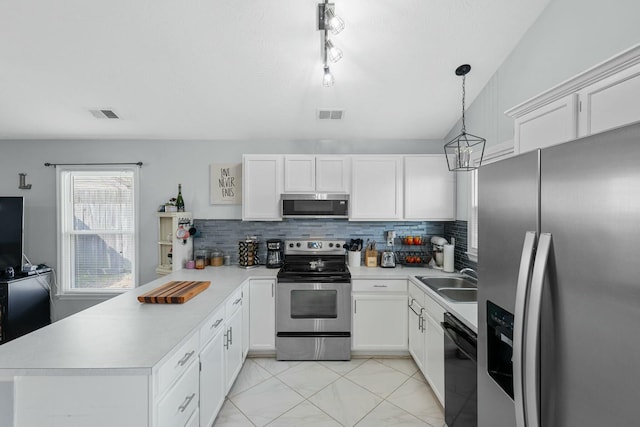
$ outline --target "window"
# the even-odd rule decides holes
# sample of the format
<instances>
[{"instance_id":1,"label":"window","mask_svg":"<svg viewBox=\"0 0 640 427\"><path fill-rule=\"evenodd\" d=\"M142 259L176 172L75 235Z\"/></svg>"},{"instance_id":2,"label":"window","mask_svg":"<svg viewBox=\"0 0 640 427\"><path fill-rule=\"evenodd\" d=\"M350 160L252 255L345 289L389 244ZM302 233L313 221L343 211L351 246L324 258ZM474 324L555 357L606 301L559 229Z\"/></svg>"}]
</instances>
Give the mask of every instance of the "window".
<instances>
[{"instance_id":1,"label":"window","mask_svg":"<svg viewBox=\"0 0 640 427\"><path fill-rule=\"evenodd\" d=\"M57 172L58 200L58 263L60 274L58 294L111 294L134 288L137 282L137 183L138 171L136 167L129 167L102 169L67 169L58 165Z\"/></svg>"},{"instance_id":2,"label":"window","mask_svg":"<svg viewBox=\"0 0 640 427\"><path fill-rule=\"evenodd\" d=\"M470 188L468 216L469 214L467 239L467 255L471 261L477 262L478 258L478 170L474 170L469 175L469 190ZM508 157L513 154L513 141L504 143L485 150L483 160L483 164L488 164L502 159ZM473 160L477 166L478 159Z\"/></svg>"}]
</instances>

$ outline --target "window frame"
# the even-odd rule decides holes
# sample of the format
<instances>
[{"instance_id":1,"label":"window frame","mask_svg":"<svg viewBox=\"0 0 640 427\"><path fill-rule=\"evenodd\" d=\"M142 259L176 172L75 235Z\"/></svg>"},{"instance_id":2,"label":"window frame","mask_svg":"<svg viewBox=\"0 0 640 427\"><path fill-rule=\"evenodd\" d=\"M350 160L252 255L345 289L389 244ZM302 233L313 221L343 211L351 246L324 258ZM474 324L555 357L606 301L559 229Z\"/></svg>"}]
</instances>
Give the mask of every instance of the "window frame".
<instances>
[{"instance_id":1,"label":"window frame","mask_svg":"<svg viewBox=\"0 0 640 427\"><path fill-rule=\"evenodd\" d=\"M117 165L101 166L97 165L77 166L69 166L57 165L56 170L57 234L57 263L59 277L57 281L56 292L57 299L80 299L109 298L129 291L139 286L139 192L139 167L132 165ZM92 173L96 174L119 173L123 172L132 173L133 177L133 195L134 223L132 235L134 243L133 259L131 268L132 272L133 287L129 289L118 288L114 289L104 288L91 289L71 287L72 262L68 237L77 233L69 233L67 224L62 223L68 218L69 210L72 206L69 198L73 194L69 184L74 173L83 174Z\"/></svg>"},{"instance_id":2,"label":"window frame","mask_svg":"<svg viewBox=\"0 0 640 427\"><path fill-rule=\"evenodd\" d=\"M468 259L474 262L478 262L478 246L477 242L478 236L478 180L478 169L469 172L468 185L469 185L468 208L467 253ZM514 155L514 144L513 139L486 149L482 161L482 165L487 165ZM477 157L471 159L474 166L478 166L479 158Z\"/></svg>"}]
</instances>

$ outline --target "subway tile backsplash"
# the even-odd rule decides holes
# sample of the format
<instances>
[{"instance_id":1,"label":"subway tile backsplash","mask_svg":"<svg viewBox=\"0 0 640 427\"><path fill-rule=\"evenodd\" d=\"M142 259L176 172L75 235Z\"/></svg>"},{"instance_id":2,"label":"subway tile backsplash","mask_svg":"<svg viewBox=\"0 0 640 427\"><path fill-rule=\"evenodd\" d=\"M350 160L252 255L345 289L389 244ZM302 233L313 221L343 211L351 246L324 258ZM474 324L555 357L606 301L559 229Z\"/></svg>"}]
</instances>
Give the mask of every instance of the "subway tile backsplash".
<instances>
[{"instance_id":1,"label":"subway tile backsplash","mask_svg":"<svg viewBox=\"0 0 640 427\"><path fill-rule=\"evenodd\" d=\"M348 240L352 238L375 240L380 251L386 247L384 231L395 230L397 236L415 235L428 236L427 243L429 238L435 235L442 236L449 241L455 237L455 269L459 270L466 267L477 269L477 264L469 260L466 254L467 246L467 221L441 222L353 222L342 220L320 219L298 220L286 220L279 222L259 222L230 220L195 219L194 224L199 233L194 242L195 249L211 249L216 248L231 256L232 264L238 264L238 241L243 240L248 236L257 236L260 243L259 252L262 263L266 258L266 249L265 240L270 239L322 238ZM399 245L399 239L396 239L396 245Z\"/></svg>"},{"instance_id":2,"label":"subway tile backsplash","mask_svg":"<svg viewBox=\"0 0 640 427\"><path fill-rule=\"evenodd\" d=\"M230 256L233 264L238 264L238 241L250 236L257 236L260 243L259 252L262 263L265 258L266 250L265 240L270 239L322 238L331 239L341 239L348 240L354 238L375 240L379 251L386 247L384 231L395 230L397 236L418 235L430 237L436 235L445 237L445 222L351 222L343 220L321 219L312 219L304 220L294 219L272 222L258 222L234 220L194 219L194 225L199 233L194 240L195 249L220 249ZM395 244L399 244L398 238Z\"/></svg>"}]
</instances>

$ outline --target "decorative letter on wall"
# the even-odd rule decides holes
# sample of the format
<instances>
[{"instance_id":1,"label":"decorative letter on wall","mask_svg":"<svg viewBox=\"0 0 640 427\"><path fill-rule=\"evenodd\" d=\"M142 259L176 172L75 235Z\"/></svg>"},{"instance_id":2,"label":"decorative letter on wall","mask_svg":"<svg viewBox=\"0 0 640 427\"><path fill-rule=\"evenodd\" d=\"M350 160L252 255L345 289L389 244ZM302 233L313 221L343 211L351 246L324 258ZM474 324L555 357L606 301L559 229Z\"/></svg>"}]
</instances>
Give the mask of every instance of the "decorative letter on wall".
<instances>
[{"instance_id":1,"label":"decorative letter on wall","mask_svg":"<svg viewBox=\"0 0 640 427\"><path fill-rule=\"evenodd\" d=\"M214 163L210 165L210 178L211 182L210 189L210 204L241 204L242 198L242 167L241 163Z\"/></svg>"}]
</instances>

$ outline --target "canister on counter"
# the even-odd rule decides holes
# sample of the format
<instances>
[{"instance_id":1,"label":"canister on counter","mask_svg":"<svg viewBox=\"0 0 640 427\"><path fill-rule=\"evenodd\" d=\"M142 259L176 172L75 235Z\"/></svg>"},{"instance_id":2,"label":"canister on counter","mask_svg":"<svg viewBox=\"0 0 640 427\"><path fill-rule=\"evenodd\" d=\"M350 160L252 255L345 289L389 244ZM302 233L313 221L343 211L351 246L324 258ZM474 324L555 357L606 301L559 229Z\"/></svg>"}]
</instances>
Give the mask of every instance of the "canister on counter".
<instances>
[{"instance_id":1,"label":"canister on counter","mask_svg":"<svg viewBox=\"0 0 640 427\"><path fill-rule=\"evenodd\" d=\"M204 269L207 264L208 258L209 258L209 254L208 250L204 249L199 249L195 251L195 268L198 269Z\"/></svg>"},{"instance_id":2,"label":"canister on counter","mask_svg":"<svg viewBox=\"0 0 640 427\"><path fill-rule=\"evenodd\" d=\"M222 266L224 263L224 255L223 251L217 249L213 249L210 254L210 265L213 266Z\"/></svg>"}]
</instances>

